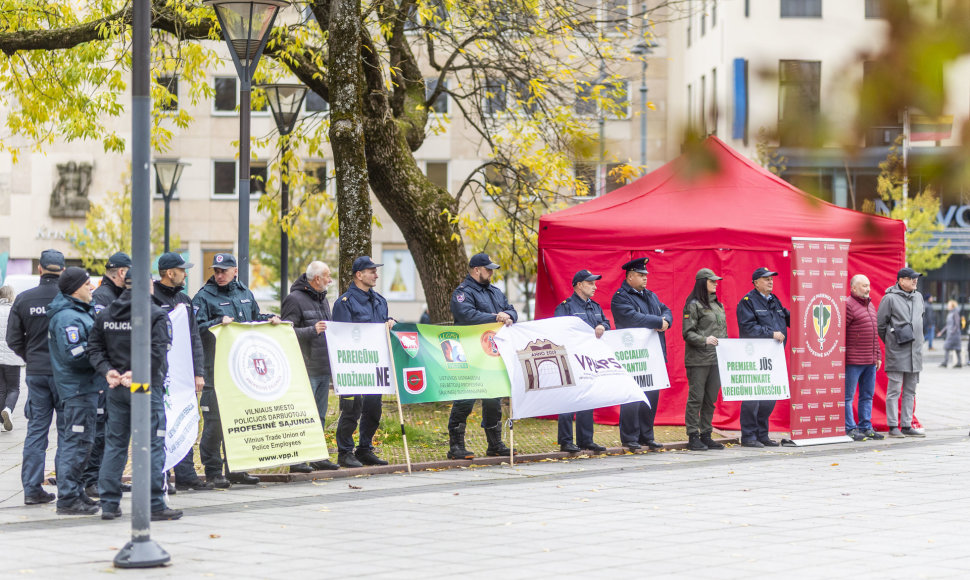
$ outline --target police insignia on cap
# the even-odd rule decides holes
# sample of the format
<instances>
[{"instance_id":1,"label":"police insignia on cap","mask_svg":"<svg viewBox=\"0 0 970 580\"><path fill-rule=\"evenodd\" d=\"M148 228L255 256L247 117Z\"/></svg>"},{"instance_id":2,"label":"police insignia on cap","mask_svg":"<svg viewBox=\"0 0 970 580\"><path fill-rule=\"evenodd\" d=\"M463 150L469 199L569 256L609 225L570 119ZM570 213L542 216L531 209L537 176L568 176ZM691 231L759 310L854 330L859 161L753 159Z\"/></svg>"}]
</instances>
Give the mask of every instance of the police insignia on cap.
<instances>
[{"instance_id":1,"label":"police insignia on cap","mask_svg":"<svg viewBox=\"0 0 970 580\"><path fill-rule=\"evenodd\" d=\"M76 326L67 326L65 330L68 343L73 344L77 344L80 339L79 332L79 328Z\"/></svg>"},{"instance_id":2,"label":"police insignia on cap","mask_svg":"<svg viewBox=\"0 0 970 580\"><path fill-rule=\"evenodd\" d=\"M220 263L224 261L224 256L222 255L217 255L215 259L216 263Z\"/></svg>"}]
</instances>

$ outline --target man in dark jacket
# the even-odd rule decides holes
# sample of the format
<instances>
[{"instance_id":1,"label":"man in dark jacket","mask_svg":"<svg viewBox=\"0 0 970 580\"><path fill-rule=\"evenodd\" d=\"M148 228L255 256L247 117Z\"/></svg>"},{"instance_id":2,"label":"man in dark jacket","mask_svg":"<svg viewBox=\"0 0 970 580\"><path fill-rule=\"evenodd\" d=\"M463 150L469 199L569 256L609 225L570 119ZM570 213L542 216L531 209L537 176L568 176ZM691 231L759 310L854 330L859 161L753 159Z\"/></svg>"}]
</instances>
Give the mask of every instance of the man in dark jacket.
<instances>
[{"instance_id":1,"label":"man in dark jacket","mask_svg":"<svg viewBox=\"0 0 970 580\"><path fill-rule=\"evenodd\" d=\"M305 274L301 275L292 285L289 293L283 300L281 306L281 319L292 322L299 342L318 411L321 427L324 428L328 405L331 377L325 332L327 321L331 320L330 306L327 300L327 288L332 282L330 268L323 262L313 261L308 266ZM328 460L298 464L290 467L291 472L309 472L315 469L332 470L340 467Z\"/></svg>"},{"instance_id":2,"label":"man in dark jacket","mask_svg":"<svg viewBox=\"0 0 970 580\"><path fill-rule=\"evenodd\" d=\"M215 325L237 322L269 321L274 324L280 324L280 319L274 315L261 313L253 293L236 279L238 271L236 259L231 253L221 253L214 256L212 266L214 274L199 291L192 300L204 351L204 370L205 386L200 397L200 407L203 418L203 429L199 445L200 457L204 467L207 481L213 483L216 488L228 488L233 483L256 485L260 479L245 472L235 472L223 475L228 466L223 454L223 439L217 398L214 386L214 367L216 340L210 329Z\"/></svg>"},{"instance_id":3,"label":"man in dark jacket","mask_svg":"<svg viewBox=\"0 0 970 580\"><path fill-rule=\"evenodd\" d=\"M476 325L500 322L507 326L517 321L517 312L500 289L490 283L493 271L500 267L485 253L478 253L470 258L468 275L453 293L450 308L456 325ZM471 459L475 456L466 449L464 443L467 419L474 406L475 399L454 400L448 423L450 445L447 457L453 459ZM501 398L482 399L482 425L488 442L486 456L507 456L512 452L502 441Z\"/></svg>"},{"instance_id":4,"label":"man in dark jacket","mask_svg":"<svg viewBox=\"0 0 970 580\"><path fill-rule=\"evenodd\" d=\"M106 385L89 361L86 350L90 330L94 322L94 310L90 303L94 288L86 271L81 268L72 267L66 269L59 278L58 285L60 292L47 307L49 322L49 347L53 374L65 427L58 441L57 484L57 513L64 515L94 515L99 509L96 502L87 497L84 490L83 473L93 445L99 393Z\"/></svg>"},{"instance_id":5,"label":"man in dark jacket","mask_svg":"<svg viewBox=\"0 0 970 580\"><path fill-rule=\"evenodd\" d=\"M187 272L194 264L185 261L180 254L169 251L158 258L158 267L160 280L154 282L152 296L153 302L169 315L180 304L184 305L188 315L196 392L200 394L204 386L204 357L201 339L191 300L183 290ZM213 490L212 483L201 480L195 470L194 449L190 451L174 468L176 490Z\"/></svg>"},{"instance_id":6,"label":"man in dark jacket","mask_svg":"<svg viewBox=\"0 0 970 580\"><path fill-rule=\"evenodd\" d=\"M922 295L917 290L920 273L906 266L897 272L897 283L887 289L877 311L877 329L885 347L885 369L888 379L886 395L886 411L889 436L895 438L908 436L925 437L925 430L913 424L916 392L922 365L922 349L924 337L922 325L924 307Z\"/></svg>"},{"instance_id":7,"label":"man in dark jacket","mask_svg":"<svg viewBox=\"0 0 970 580\"><path fill-rule=\"evenodd\" d=\"M53 502L56 496L42 489L49 430L55 411L61 409L54 384L48 341L49 320L46 314L46 307L59 292L57 283L65 265L63 253L50 249L42 252L39 265L40 281L38 287L23 292L15 298L8 320L6 341L10 349L26 362L26 381L28 388L28 398L25 407L27 427L23 449L23 457L21 473L25 504L29 505ZM58 434L62 433L63 428L61 415L58 411L57 422Z\"/></svg>"},{"instance_id":8,"label":"man in dark jacket","mask_svg":"<svg viewBox=\"0 0 970 580\"><path fill-rule=\"evenodd\" d=\"M108 417L105 452L99 479L99 489L103 520L111 520L120 516L121 480L128 457L131 426L131 331L132 297L130 287L131 273L129 269L126 281L126 291L116 300L97 315L88 341L88 355L91 363L108 384ZM165 433L164 380L167 373L167 354L171 344L170 321L164 310L151 303L150 315L151 353L150 393L151 397L150 453L151 517L152 521L180 519L183 511L171 509L166 504L163 490L164 442Z\"/></svg>"},{"instance_id":9,"label":"man in dark jacket","mask_svg":"<svg viewBox=\"0 0 970 580\"><path fill-rule=\"evenodd\" d=\"M772 293L773 287L773 279L778 273L762 267L755 270L752 275L753 289L746 294L739 303L736 310L740 338L772 338L784 344L790 321L790 313ZM740 411L741 445L749 447L779 446L778 442L769 438L769 419L775 405L775 400L755 400L742 402Z\"/></svg>"},{"instance_id":10,"label":"man in dark jacket","mask_svg":"<svg viewBox=\"0 0 970 580\"><path fill-rule=\"evenodd\" d=\"M381 459L374 453L372 441L378 427L382 411L381 394L365 395L341 396L339 400L340 410L336 437L338 448L338 464L343 467L361 467L365 465L387 465L387 461ZM334 305L333 320L337 322L393 323L393 319L389 317L386 299L374 290L378 279L377 268L383 265L375 263L369 256L362 256L355 259L352 265L353 281L347 291L338 298ZM354 450L353 434L359 425L358 444Z\"/></svg>"},{"instance_id":11,"label":"man in dark jacket","mask_svg":"<svg viewBox=\"0 0 970 580\"><path fill-rule=\"evenodd\" d=\"M574 292L555 309L554 316L576 316L593 328L597 338L602 337L603 333L612 327L599 304L591 299L596 290L596 281L601 279L602 275L594 275L588 270L580 270L573 276L572 283ZM577 446L573 441L573 413L560 414L558 420L558 441L562 452L578 452L585 449L598 453L606 451L605 447L593 443L594 426L593 409L575 412Z\"/></svg>"},{"instance_id":12,"label":"man in dark jacket","mask_svg":"<svg viewBox=\"0 0 970 580\"><path fill-rule=\"evenodd\" d=\"M626 271L626 278L611 300L611 309L617 329L630 328L646 328L656 330L659 334L665 362L666 354L665 331L671 326L673 318L671 310L659 300L656 294L646 288L648 272L645 267L649 259L645 257L628 261L621 268ZM654 425L657 407L659 403L659 389L645 392L648 403L640 401L621 405L619 421L620 434L622 444L632 451L640 450L644 445L653 450L663 449L663 445L655 440Z\"/></svg>"},{"instance_id":13,"label":"man in dark jacket","mask_svg":"<svg viewBox=\"0 0 970 580\"><path fill-rule=\"evenodd\" d=\"M873 429L871 421L872 403L875 387L875 375L881 365L881 351L879 345L876 307L870 297L870 281L866 276L859 274L852 277L850 281L850 295L846 302L845 353L845 433L857 441L869 439L881 440L885 437ZM857 386L859 394L858 401L858 424L856 420L853 405Z\"/></svg>"}]
</instances>

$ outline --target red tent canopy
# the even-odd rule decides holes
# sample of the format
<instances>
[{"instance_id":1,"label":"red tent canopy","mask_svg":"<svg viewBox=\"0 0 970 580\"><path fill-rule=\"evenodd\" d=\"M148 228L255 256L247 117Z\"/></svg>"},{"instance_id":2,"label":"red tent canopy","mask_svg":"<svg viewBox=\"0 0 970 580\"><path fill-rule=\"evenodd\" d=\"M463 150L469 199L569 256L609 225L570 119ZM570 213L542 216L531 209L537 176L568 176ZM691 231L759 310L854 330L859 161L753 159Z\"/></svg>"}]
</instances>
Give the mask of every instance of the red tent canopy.
<instances>
[{"instance_id":1,"label":"red tent canopy","mask_svg":"<svg viewBox=\"0 0 970 580\"><path fill-rule=\"evenodd\" d=\"M683 425L688 385L683 365L684 347L679 321L686 298L693 286L696 270L707 266L724 278L717 292L727 311L729 337L737 337L736 304L752 287L750 274L761 265L783 274L776 279L774 293L789 306L791 237L850 238L849 275L866 274L872 283L872 298L878 302L905 261L904 223L836 206L808 195L747 159L713 136L704 141L702 152L682 156L638 180L604 196L540 218L536 318L550 317L556 305L570 295L572 274L585 267L602 276L595 299L609 313L610 299L625 277L620 265L635 257L648 256L648 286L674 313L672 326L666 333L669 372L673 386L661 394L656 424ZM714 424L723 428L737 428L740 403L718 403ZM880 372L873 412L873 423L885 427L885 374ZM788 431L788 404L778 404L772 418L772 430ZM615 425L618 416L615 408L597 410L597 421Z\"/></svg>"}]
</instances>

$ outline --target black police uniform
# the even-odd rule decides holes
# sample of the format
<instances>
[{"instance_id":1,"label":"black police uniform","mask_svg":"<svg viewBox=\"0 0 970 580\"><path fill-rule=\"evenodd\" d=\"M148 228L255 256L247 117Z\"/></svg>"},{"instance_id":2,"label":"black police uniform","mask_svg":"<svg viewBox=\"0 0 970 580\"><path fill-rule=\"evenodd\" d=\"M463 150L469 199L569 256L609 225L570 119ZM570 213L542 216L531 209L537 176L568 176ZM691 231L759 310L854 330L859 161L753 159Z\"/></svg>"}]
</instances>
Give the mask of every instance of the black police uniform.
<instances>
[{"instance_id":1,"label":"black police uniform","mask_svg":"<svg viewBox=\"0 0 970 580\"><path fill-rule=\"evenodd\" d=\"M341 396L339 402L341 415L338 420L336 439L338 450L338 460L343 465L352 452L358 459L367 459L366 463L384 463L383 460L375 461L372 441L379 424L382 412L382 396L378 394L365 395ZM333 307L333 322L384 323L390 320L386 299L371 288L365 292L352 283L349 289L336 300ZM353 434L359 425L359 439L355 451Z\"/></svg>"},{"instance_id":2,"label":"black police uniform","mask_svg":"<svg viewBox=\"0 0 970 580\"><path fill-rule=\"evenodd\" d=\"M167 356L171 343L171 321L162 309L152 303L150 311L151 335L151 366L150 383L151 397L150 458L151 512L160 512L168 509L164 498L163 485L164 448L166 424L163 398L164 394L164 379L167 373ZM103 514L118 513L121 496L121 480L128 457L131 422L131 389L120 385L108 391L108 417L105 452L99 477L99 491ZM89 337L88 352L90 361L102 377L112 369L122 374L131 369L131 315L132 299L130 290L126 290L120 297L97 315Z\"/></svg>"},{"instance_id":3,"label":"black police uniform","mask_svg":"<svg viewBox=\"0 0 970 580\"><path fill-rule=\"evenodd\" d=\"M203 417L203 429L199 444L200 457L204 467L207 481L211 482L222 474L227 464L223 457L221 421L218 410L218 404L214 387L214 365L216 340L209 328L221 324L224 316L229 316L236 322L248 322L269 320L274 315L260 313L259 307L251 291L238 281L234 279L224 286L219 286L213 277L208 280L195 296L192 301L204 351L204 371L205 385L200 398L200 407ZM255 483L259 481L246 480Z\"/></svg>"},{"instance_id":4,"label":"black police uniform","mask_svg":"<svg viewBox=\"0 0 970 580\"><path fill-rule=\"evenodd\" d=\"M554 317L569 316L576 316L593 328L601 325L607 330L611 330L611 325L600 305L591 299L584 300L575 293L558 305L554 312ZM593 409L575 412L576 426L576 438L579 449L594 449L593 437L594 429ZM573 414L560 414L558 420L558 443L563 447L573 443Z\"/></svg>"},{"instance_id":5,"label":"black police uniform","mask_svg":"<svg viewBox=\"0 0 970 580\"><path fill-rule=\"evenodd\" d=\"M501 312L508 314L513 322L517 321L517 312L500 289L488 282L478 283L470 274L453 292L450 307L456 325L474 325L495 323L497 314ZM492 456L508 455L509 451L502 441L502 431L501 398L482 399L482 419L481 426L485 432L488 443L486 454ZM454 400L449 419L448 426L452 447L455 442L460 442L463 449L467 418L474 406L475 400Z\"/></svg>"},{"instance_id":6,"label":"black police uniform","mask_svg":"<svg viewBox=\"0 0 970 580\"><path fill-rule=\"evenodd\" d=\"M661 329L665 320L671 326L673 319L671 310L650 290L636 291L625 280L611 299L611 310L617 329L630 328L646 328L656 330ZM655 449L663 447L655 441L654 426L660 391L655 390L645 392L649 404L642 402L628 403L621 405L619 421L621 440L625 446L647 445ZM659 336L666 364L666 351L665 334L660 331ZM629 266L632 262L624 265L624 269L630 270Z\"/></svg>"},{"instance_id":7,"label":"black police uniform","mask_svg":"<svg viewBox=\"0 0 970 580\"><path fill-rule=\"evenodd\" d=\"M772 338L775 331L781 332L787 336L790 319L790 313L772 293L766 298L756 289L752 289L740 300L736 310L740 338ZM775 406L775 400L762 400L758 401L742 401L740 413L741 437L742 442L759 441L763 444L775 444L769 440L769 418Z\"/></svg>"},{"instance_id":8,"label":"black police uniform","mask_svg":"<svg viewBox=\"0 0 970 580\"><path fill-rule=\"evenodd\" d=\"M92 305L97 314L117 299L124 292L125 288L117 286L109 277L103 277L100 285L92 294Z\"/></svg>"},{"instance_id":9,"label":"black police uniform","mask_svg":"<svg viewBox=\"0 0 970 580\"><path fill-rule=\"evenodd\" d=\"M54 496L43 490L45 459L51 422L57 409L57 429L59 434L64 433L58 395L54 384L48 340L49 321L45 309L58 293L59 274L44 273L41 277L38 286L20 293L16 298L9 313L6 341L11 350L26 362L26 381L28 388L28 397L24 409L27 420L27 428L24 442L21 475L26 503L43 503L54 500Z\"/></svg>"}]
</instances>

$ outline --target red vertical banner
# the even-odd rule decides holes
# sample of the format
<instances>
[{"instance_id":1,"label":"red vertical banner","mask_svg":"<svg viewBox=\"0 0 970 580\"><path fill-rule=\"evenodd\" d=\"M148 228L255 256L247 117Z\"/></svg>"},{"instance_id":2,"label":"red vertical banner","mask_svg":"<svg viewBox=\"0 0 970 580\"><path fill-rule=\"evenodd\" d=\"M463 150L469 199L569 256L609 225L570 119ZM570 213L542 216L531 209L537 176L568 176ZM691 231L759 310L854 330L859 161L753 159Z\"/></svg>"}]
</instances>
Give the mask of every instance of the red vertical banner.
<instances>
[{"instance_id":1,"label":"red vertical banner","mask_svg":"<svg viewBox=\"0 0 970 580\"><path fill-rule=\"evenodd\" d=\"M845 380L845 318L848 274L847 265L850 239L792 238L791 311L789 346L791 350L790 375L790 419L791 439L797 445L806 445L850 441L845 432L844 384Z\"/></svg>"}]
</instances>

